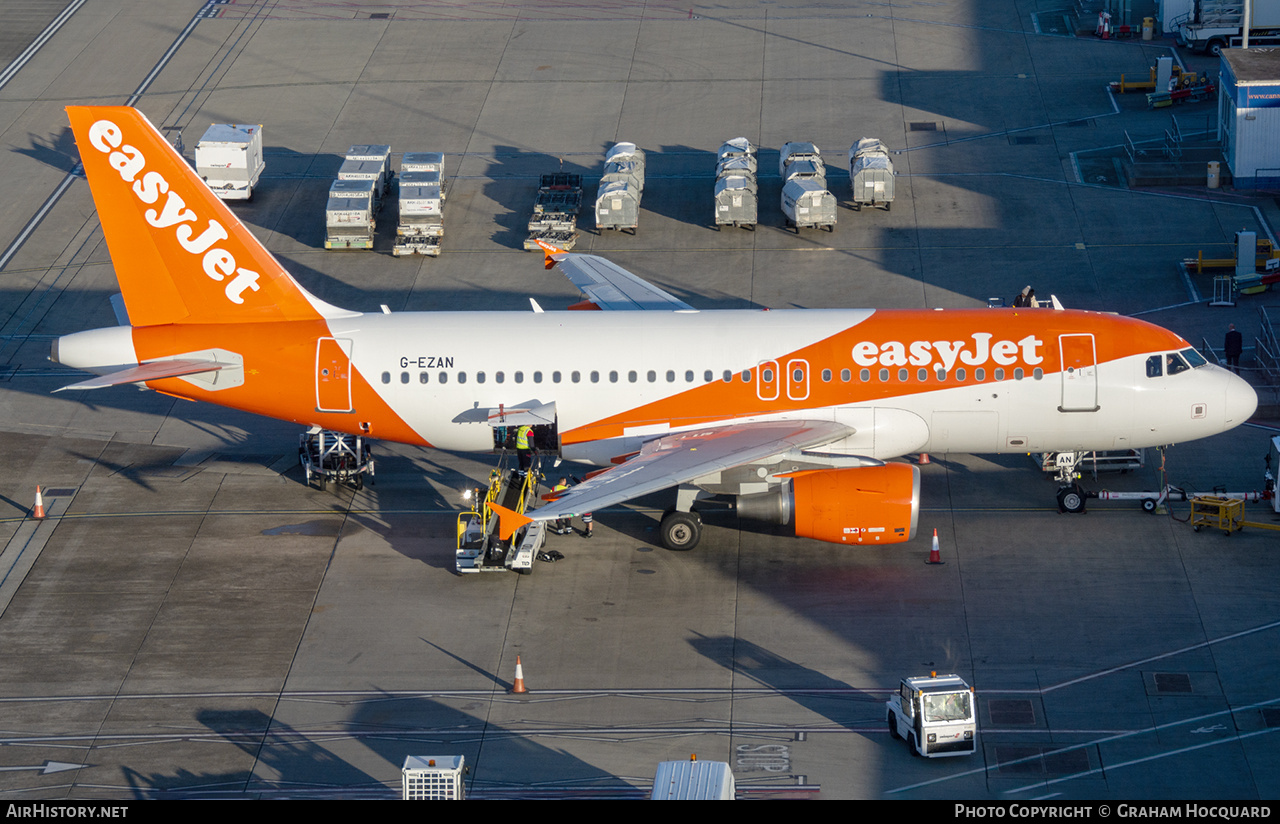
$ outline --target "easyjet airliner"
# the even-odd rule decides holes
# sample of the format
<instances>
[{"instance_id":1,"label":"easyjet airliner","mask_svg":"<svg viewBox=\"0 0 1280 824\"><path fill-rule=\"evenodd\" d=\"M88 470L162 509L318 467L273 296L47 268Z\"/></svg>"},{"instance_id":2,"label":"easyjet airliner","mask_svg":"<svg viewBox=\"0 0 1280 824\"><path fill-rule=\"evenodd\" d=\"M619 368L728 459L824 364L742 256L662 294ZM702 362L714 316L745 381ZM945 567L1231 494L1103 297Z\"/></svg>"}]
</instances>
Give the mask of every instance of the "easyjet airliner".
<instances>
[{"instance_id":1,"label":"easyjet airliner","mask_svg":"<svg viewBox=\"0 0 1280 824\"><path fill-rule=\"evenodd\" d=\"M1240 425L1256 410L1256 395L1246 381L1205 361L1182 337L1139 320L1064 309L699 311L598 256L548 251L548 256L587 297L576 311L511 313L479 320L474 313L359 313L331 306L305 291L211 192L141 113L128 107L72 107L67 110L122 291L129 324L67 335L54 342L52 360L100 375L65 388L90 389L129 383L310 426L448 450L493 450L496 429L535 423L563 458L609 467L530 515L539 521L579 514L673 487L676 505L662 518L663 543L682 550L696 544L702 527L693 503L708 494L736 496L740 515L794 524L797 535L853 546L910 540L916 531L920 496L917 466L889 460L911 453L1075 452L1146 447L1206 437ZM571 348L539 344L567 338L591 345ZM505 332L499 337L473 334L497 323Z\"/></svg>"}]
</instances>

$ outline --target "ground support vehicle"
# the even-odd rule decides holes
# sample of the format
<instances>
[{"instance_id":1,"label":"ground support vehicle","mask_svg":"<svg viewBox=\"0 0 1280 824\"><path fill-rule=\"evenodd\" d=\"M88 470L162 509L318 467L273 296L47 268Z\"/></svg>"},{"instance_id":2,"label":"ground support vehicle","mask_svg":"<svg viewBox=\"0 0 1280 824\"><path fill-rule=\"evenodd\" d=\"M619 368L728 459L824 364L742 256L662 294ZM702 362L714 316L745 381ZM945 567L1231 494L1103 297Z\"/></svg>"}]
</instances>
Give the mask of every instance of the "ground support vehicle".
<instances>
[{"instance_id":1,"label":"ground support vehicle","mask_svg":"<svg viewBox=\"0 0 1280 824\"><path fill-rule=\"evenodd\" d=\"M800 177L794 177L782 188L781 203L787 227L795 230L797 234L801 228L823 228L833 232L836 221L836 198L823 186L811 180Z\"/></svg>"},{"instance_id":2,"label":"ground support vehicle","mask_svg":"<svg viewBox=\"0 0 1280 824\"><path fill-rule=\"evenodd\" d=\"M395 256L414 254L436 256L440 255L442 238L444 234L443 211L445 196L445 183L438 171L402 171L399 180L397 237L392 251ZM417 153L431 156L438 153Z\"/></svg>"},{"instance_id":3,"label":"ground support vehicle","mask_svg":"<svg viewBox=\"0 0 1280 824\"><path fill-rule=\"evenodd\" d=\"M222 200L249 200L264 168L261 125L212 124L195 146L196 171L214 193Z\"/></svg>"},{"instance_id":4,"label":"ground support vehicle","mask_svg":"<svg viewBox=\"0 0 1280 824\"><path fill-rule=\"evenodd\" d=\"M716 180L714 189L713 220L717 230L722 226L745 227L753 231L758 221L758 196L756 148L746 137L738 137L723 143L717 155Z\"/></svg>"},{"instance_id":5,"label":"ground support vehicle","mask_svg":"<svg viewBox=\"0 0 1280 824\"><path fill-rule=\"evenodd\" d=\"M533 508L538 499L539 463L536 459L526 473L501 466L491 472L487 489L471 489L470 500L474 508L458 514L457 525L456 569L459 574L512 571L530 575L536 555L545 543L547 523L539 521L527 523L505 539L500 534L500 520L490 505L497 504L520 514Z\"/></svg>"},{"instance_id":6,"label":"ground support vehicle","mask_svg":"<svg viewBox=\"0 0 1280 824\"><path fill-rule=\"evenodd\" d=\"M1241 46L1244 32L1244 0L1196 0L1190 18L1177 24L1178 42L1194 51L1218 54L1225 48ZM1250 47L1262 47L1280 44L1280 0L1251 0Z\"/></svg>"},{"instance_id":7,"label":"ground support vehicle","mask_svg":"<svg viewBox=\"0 0 1280 824\"><path fill-rule=\"evenodd\" d=\"M375 192L376 182L372 180L335 180L331 185L326 208L326 225L325 248L330 250L337 249L373 249L376 229L375 219L376 203Z\"/></svg>"},{"instance_id":8,"label":"ground support vehicle","mask_svg":"<svg viewBox=\"0 0 1280 824\"><path fill-rule=\"evenodd\" d=\"M894 168L887 149L882 142L874 138L862 138L851 146L848 154L852 195L852 204L855 211L866 205L890 210L896 193Z\"/></svg>"},{"instance_id":9,"label":"ground support vehicle","mask_svg":"<svg viewBox=\"0 0 1280 824\"><path fill-rule=\"evenodd\" d=\"M532 214L527 226L529 235L522 247L528 251L540 251L539 240L565 251L573 250L578 236L577 223L582 201L581 175L569 173L542 174Z\"/></svg>"},{"instance_id":10,"label":"ground support vehicle","mask_svg":"<svg viewBox=\"0 0 1280 824\"><path fill-rule=\"evenodd\" d=\"M942 757L972 754L976 748L976 721L973 690L956 674L938 676L934 673L929 676L904 678L886 703L887 721L891 737L906 740L913 755L928 757Z\"/></svg>"},{"instance_id":11,"label":"ground support vehicle","mask_svg":"<svg viewBox=\"0 0 1280 824\"><path fill-rule=\"evenodd\" d=\"M728 763L715 761L700 761L695 755L687 761L661 761L656 769L650 800L734 800L736 793L735 779Z\"/></svg>"},{"instance_id":12,"label":"ground support vehicle","mask_svg":"<svg viewBox=\"0 0 1280 824\"><path fill-rule=\"evenodd\" d=\"M299 459L305 473L307 484L317 483L319 489L324 490L329 482L346 485L358 490L363 488L366 479L374 480L375 466L370 444L361 436L314 428L300 435L299 448Z\"/></svg>"}]
</instances>

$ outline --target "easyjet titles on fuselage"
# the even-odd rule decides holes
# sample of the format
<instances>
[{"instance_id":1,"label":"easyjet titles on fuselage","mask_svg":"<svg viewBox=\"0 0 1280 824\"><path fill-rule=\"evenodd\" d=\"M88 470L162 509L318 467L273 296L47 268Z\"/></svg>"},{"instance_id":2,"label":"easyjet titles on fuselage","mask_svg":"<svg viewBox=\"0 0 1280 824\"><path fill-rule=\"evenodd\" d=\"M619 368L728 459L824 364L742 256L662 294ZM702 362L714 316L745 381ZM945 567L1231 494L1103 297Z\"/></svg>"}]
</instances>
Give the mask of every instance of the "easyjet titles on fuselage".
<instances>
[{"instance_id":1,"label":"easyjet titles on fuselage","mask_svg":"<svg viewBox=\"0 0 1280 824\"><path fill-rule=\"evenodd\" d=\"M126 183L132 183L132 191L139 200L146 204L155 204L163 193L168 196L161 210L148 209L143 217L152 226L160 229L174 227L176 239L183 249L194 256L201 256L202 271L212 280L220 282L229 277L225 290L226 297L235 304L243 304L245 290L257 291L260 274L237 266L234 254L213 245L230 237L218 220L208 219L206 229L196 238L191 224L198 224L201 219L186 204L182 197L170 190L170 182L158 171L148 171L139 178L146 167L146 158L138 149L123 142L122 130L114 123L105 119L94 122L88 131L89 141L96 150L108 156L108 162Z\"/></svg>"},{"instance_id":2,"label":"easyjet titles on fuselage","mask_svg":"<svg viewBox=\"0 0 1280 824\"><path fill-rule=\"evenodd\" d=\"M976 368L992 361L997 365L1008 366L1021 362L1032 366L1042 363L1045 357L1039 351L1044 342L1031 334L1017 341L1005 339L993 341L993 333L978 332L971 334L971 340L912 341L907 343L896 341L877 342L864 340L853 345L851 352L853 361L860 366L927 366L938 362L947 373L958 363Z\"/></svg>"}]
</instances>

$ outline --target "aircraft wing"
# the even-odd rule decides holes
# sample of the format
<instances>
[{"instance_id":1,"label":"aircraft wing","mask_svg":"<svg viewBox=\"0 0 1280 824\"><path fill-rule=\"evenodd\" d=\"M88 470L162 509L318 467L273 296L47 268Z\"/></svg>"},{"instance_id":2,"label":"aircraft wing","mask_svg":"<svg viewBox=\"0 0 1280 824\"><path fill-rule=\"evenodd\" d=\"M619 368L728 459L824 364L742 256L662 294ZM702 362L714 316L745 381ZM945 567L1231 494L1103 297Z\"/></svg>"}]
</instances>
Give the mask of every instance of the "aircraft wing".
<instances>
[{"instance_id":1,"label":"aircraft wing","mask_svg":"<svg viewBox=\"0 0 1280 824\"><path fill-rule=\"evenodd\" d=\"M693 310L691 306L600 256L559 252L546 255L556 263L569 280L583 292L591 302L605 310Z\"/></svg>"},{"instance_id":2,"label":"aircraft wing","mask_svg":"<svg viewBox=\"0 0 1280 824\"><path fill-rule=\"evenodd\" d=\"M230 365L213 361L186 359L153 361L125 368L53 390L55 392L67 390L83 390L103 388L124 384L142 382L164 378L184 376L219 370Z\"/></svg>"},{"instance_id":3,"label":"aircraft wing","mask_svg":"<svg viewBox=\"0 0 1280 824\"><path fill-rule=\"evenodd\" d=\"M647 494L689 482L713 472L760 460L793 449L809 449L842 438L850 432L849 427L832 421L770 421L720 426L669 435L646 443L639 453L622 464L593 475L552 502L529 513L533 520L544 521L591 512Z\"/></svg>"}]
</instances>

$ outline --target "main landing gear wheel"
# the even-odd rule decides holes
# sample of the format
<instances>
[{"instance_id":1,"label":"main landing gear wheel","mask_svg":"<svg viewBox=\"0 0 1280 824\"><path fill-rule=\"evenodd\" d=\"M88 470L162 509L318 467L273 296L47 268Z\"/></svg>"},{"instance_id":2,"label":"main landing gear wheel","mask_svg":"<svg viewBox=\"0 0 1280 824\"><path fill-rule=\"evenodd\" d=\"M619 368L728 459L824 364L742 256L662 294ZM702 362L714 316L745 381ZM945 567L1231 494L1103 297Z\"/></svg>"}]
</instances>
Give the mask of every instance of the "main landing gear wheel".
<instances>
[{"instance_id":1,"label":"main landing gear wheel","mask_svg":"<svg viewBox=\"0 0 1280 824\"><path fill-rule=\"evenodd\" d=\"M1086 496L1078 484L1060 488L1057 494L1057 501L1061 513L1081 513L1085 511Z\"/></svg>"},{"instance_id":2,"label":"main landing gear wheel","mask_svg":"<svg viewBox=\"0 0 1280 824\"><path fill-rule=\"evenodd\" d=\"M697 513L668 510L664 515L660 523L660 532L663 545L670 550L679 551L687 551L693 549L699 543L702 526L701 520Z\"/></svg>"}]
</instances>

